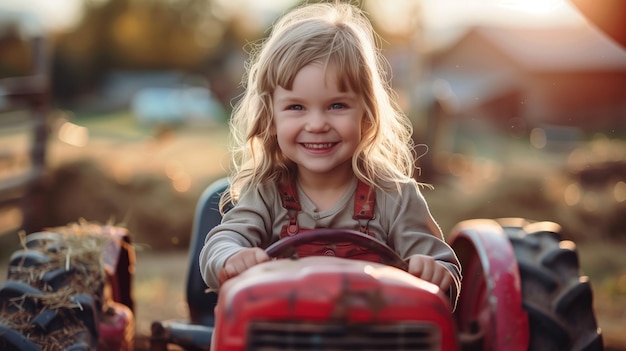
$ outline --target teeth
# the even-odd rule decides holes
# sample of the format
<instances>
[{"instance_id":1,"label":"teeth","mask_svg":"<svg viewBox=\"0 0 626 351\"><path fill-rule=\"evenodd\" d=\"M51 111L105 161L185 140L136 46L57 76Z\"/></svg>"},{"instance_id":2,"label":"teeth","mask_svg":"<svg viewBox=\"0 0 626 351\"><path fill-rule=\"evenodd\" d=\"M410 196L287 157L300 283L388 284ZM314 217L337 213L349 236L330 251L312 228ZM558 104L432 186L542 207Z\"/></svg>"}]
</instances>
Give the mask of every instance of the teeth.
<instances>
[{"instance_id":1,"label":"teeth","mask_svg":"<svg viewBox=\"0 0 626 351\"><path fill-rule=\"evenodd\" d=\"M306 143L303 145L307 148L316 149L320 149L329 148L333 146L333 144L332 143L316 144Z\"/></svg>"}]
</instances>

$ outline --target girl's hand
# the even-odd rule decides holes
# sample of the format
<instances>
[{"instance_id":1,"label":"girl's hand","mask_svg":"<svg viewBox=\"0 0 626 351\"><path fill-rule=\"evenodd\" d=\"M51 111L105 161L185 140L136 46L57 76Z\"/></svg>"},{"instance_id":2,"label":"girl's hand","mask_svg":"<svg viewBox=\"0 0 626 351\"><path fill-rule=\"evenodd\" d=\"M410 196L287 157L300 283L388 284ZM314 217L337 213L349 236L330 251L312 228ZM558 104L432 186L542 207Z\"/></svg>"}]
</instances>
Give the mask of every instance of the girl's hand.
<instances>
[{"instance_id":1,"label":"girl's hand","mask_svg":"<svg viewBox=\"0 0 626 351\"><path fill-rule=\"evenodd\" d=\"M238 275L247 269L257 264L271 260L270 258L263 249L254 247L256 248L247 248L240 251L228 258L224 266L217 275L221 286L225 281Z\"/></svg>"},{"instance_id":2,"label":"girl's hand","mask_svg":"<svg viewBox=\"0 0 626 351\"><path fill-rule=\"evenodd\" d=\"M431 256L417 254L417 255L410 256L408 264L408 271L409 273L439 286L439 288L445 292L449 289L452 283L453 279L452 275L448 269L442 264L438 262Z\"/></svg>"}]
</instances>

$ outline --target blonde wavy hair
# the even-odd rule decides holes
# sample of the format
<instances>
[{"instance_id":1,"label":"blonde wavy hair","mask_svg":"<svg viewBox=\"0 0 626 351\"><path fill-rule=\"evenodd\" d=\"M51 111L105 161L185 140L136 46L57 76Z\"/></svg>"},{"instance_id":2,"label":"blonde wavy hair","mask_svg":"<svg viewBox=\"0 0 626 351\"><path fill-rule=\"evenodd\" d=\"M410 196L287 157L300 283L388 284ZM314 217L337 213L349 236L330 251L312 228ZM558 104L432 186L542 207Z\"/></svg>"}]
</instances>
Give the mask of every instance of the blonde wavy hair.
<instances>
[{"instance_id":1,"label":"blonde wavy hair","mask_svg":"<svg viewBox=\"0 0 626 351\"><path fill-rule=\"evenodd\" d=\"M278 86L290 91L296 74L304 67L315 62L335 65L341 90L352 90L361 98L365 113L363 120L361 141L352 160L352 165L355 175L364 182L381 189L399 188L398 183L411 181L415 165L413 150L412 127L410 121L397 104L395 94L389 84L388 63L379 51L380 40L362 10L353 5L345 3L317 3L294 8L275 23L269 37L252 48L243 81L245 92L235 107L230 121L231 135L233 139L233 165L229 188L221 198L220 208L236 202L241 193L265 183L288 181L296 175L296 165L283 154L273 133L272 95Z\"/></svg>"}]
</instances>

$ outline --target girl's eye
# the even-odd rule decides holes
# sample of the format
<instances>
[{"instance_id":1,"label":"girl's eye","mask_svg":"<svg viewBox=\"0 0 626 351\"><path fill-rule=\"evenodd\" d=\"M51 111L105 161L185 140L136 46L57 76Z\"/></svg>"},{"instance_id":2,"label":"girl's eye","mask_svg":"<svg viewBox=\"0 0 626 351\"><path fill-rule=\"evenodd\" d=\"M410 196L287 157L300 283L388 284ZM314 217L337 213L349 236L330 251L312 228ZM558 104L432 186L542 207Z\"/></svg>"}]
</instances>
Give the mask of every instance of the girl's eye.
<instances>
[{"instance_id":1,"label":"girl's eye","mask_svg":"<svg viewBox=\"0 0 626 351\"><path fill-rule=\"evenodd\" d=\"M346 105L342 103L333 103L332 105L331 103L330 109L341 109L346 107Z\"/></svg>"},{"instance_id":2,"label":"girl's eye","mask_svg":"<svg viewBox=\"0 0 626 351\"><path fill-rule=\"evenodd\" d=\"M287 107L287 110L296 110L298 111L303 110L303 106L301 105L291 105Z\"/></svg>"}]
</instances>

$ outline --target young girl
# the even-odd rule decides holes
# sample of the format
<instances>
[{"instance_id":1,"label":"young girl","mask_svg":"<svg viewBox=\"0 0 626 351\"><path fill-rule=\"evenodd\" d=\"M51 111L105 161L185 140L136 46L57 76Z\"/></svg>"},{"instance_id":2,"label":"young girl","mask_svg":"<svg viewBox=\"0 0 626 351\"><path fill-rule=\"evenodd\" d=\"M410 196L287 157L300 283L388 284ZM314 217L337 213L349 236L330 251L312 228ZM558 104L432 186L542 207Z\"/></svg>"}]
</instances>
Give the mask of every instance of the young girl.
<instances>
[{"instance_id":1,"label":"young girl","mask_svg":"<svg viewBox=\"0 0 626 351\"><path fill-rule=\"evenodd\" d=\"M408 264L408 272L431 282L448 292L454 304L460 287L460 266L454 252L444 241L440 229L432 217L412 173L414 169L410 120L399 110L385 74L385 61L378 50L376 34L362 11L350 4L308 4L289 12L276 23L268 39L251 57L245 93L233 112L230 129L238 143L234 155L234 168L229 189L222 198L221 209L234 205L224 216L222 223L208 233L200 258L201 272L208 286L213 289L252 266L270 260L264 249L281 238L312 228L337 228L359 230L372 236L398 253ZM309 250L299 255L329 254Z\"/></svg>"}]
</instances>

